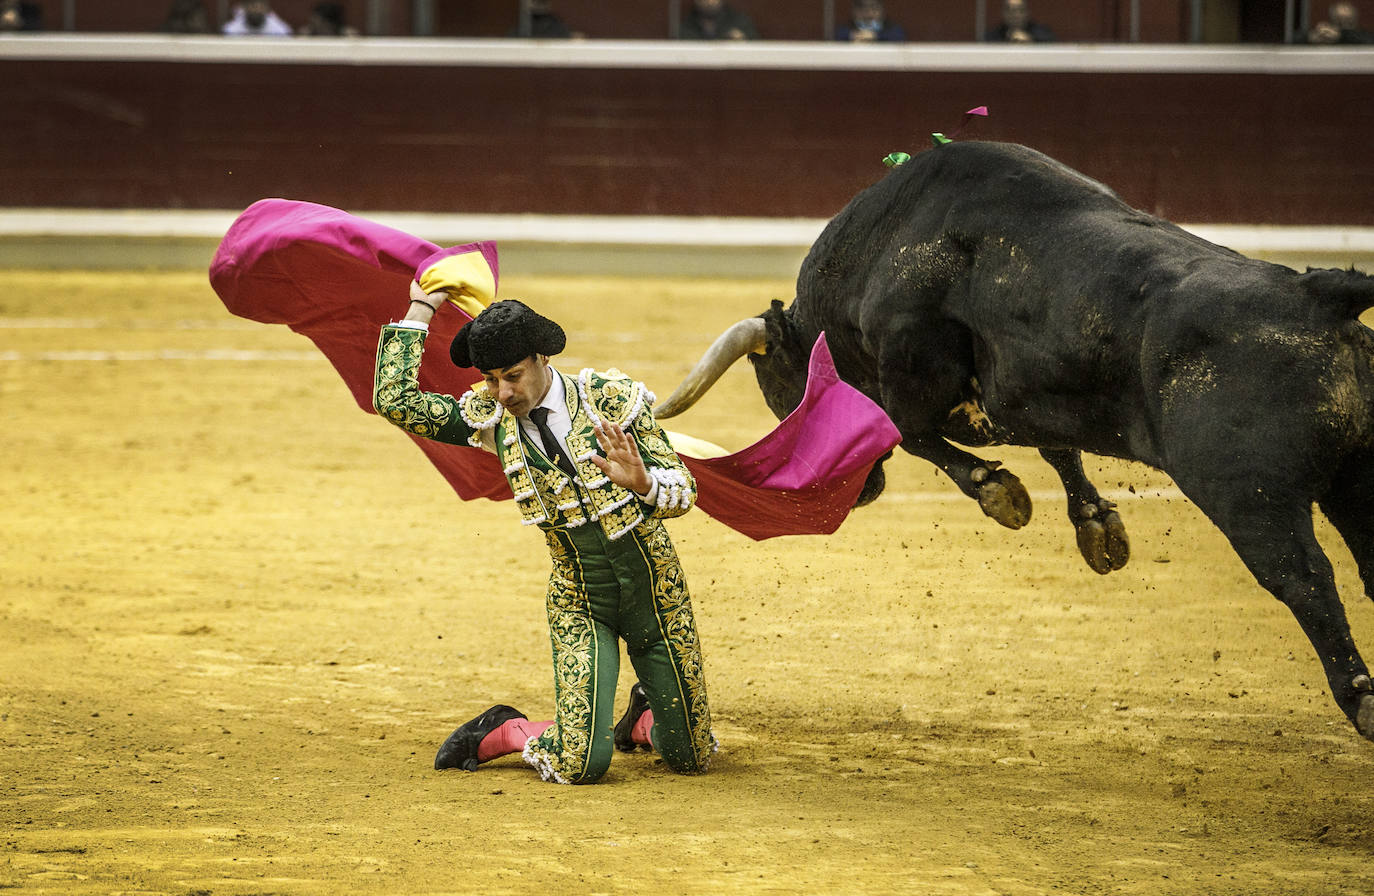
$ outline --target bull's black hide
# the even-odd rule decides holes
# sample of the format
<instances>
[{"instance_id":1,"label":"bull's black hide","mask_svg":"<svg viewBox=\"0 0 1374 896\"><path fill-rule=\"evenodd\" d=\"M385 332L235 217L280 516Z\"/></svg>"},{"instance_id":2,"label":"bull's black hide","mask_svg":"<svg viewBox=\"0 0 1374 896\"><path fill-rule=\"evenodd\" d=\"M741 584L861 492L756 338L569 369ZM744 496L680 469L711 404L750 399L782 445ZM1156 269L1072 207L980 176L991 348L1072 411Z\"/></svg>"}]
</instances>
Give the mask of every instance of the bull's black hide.
<instances>
[{"instance_id":1,"label":"bull's black hide","mask_svg":"<svg viewBox=\"0 0 1374 896\"><path fill-rule=\"evenodd\" d=\"M997 520L1015 528L1028 520L1031 501L1015 476L953 445L1017 444L1038 448L1064 481L1082 553L1099 573L1122 566L1129 550L1120 518L1082 473L1079 451L1140 461L1165 471L1223 532L1259 582L1292 610L1325 667L1335 700L1363 735L1374 739L1374 693L1336 592L1331 565L1315 539L1311 505L1318 504L1353 552L1368 595L1374 590L1374 337L1356 316L1374 303L1374 280L1356 271L1318 270L1305 273L1244 257L1126 205L1106 187L1033 150L1018 145L966 142L931 148L858 195L823 231L800 270L795 301L762 315L767 344L750 356L769 406L781 416L797 404L804 384L807 352L823 329L841 375L880 403L901 431L904 449L937 465ZM880 466L866 497L882 490Z\"/></svg>"}]
</instances>

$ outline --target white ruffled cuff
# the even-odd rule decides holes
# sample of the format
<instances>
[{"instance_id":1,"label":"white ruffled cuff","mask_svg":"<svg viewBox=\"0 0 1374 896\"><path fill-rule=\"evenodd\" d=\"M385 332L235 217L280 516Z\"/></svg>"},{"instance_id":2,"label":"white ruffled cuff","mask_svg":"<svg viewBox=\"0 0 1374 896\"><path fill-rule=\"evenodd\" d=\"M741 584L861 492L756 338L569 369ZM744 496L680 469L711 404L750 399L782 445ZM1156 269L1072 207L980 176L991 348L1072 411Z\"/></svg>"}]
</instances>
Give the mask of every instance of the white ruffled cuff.
<instances>
[{"instance_id":1,"label":"white ruffled cuff","mask_svg":"<svg viewBox=\"0 0 1374 896\"><path fill-rule=\"evenodd\" d=\"M687 478L681 471L656 467L650 467L648 472L658 490L653 504L662 509L689 509L694 501L693 490Z\"/></svg>"}]
</instances>

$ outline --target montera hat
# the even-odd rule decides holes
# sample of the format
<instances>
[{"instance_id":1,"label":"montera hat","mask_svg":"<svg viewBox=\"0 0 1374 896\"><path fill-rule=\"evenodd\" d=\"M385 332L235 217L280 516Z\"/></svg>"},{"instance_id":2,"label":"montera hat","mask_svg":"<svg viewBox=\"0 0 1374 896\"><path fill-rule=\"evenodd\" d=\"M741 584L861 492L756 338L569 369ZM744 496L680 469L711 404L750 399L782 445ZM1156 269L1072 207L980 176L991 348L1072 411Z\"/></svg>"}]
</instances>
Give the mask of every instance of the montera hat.
<instances>
[{"instance_id":1,"label":"montera hat","mask_svg":"<svg viewBox=\"0 0 1374 896\"><path fill-rule=\"evenodd\" d=\"M534 354L556 355L566 347L565 331L555 322L538 314L521 302L514 300L502 300L492 304L461 328L450 346L450 358L456 366L484 371L506 368Z\"/></svg>"}]
</instances>

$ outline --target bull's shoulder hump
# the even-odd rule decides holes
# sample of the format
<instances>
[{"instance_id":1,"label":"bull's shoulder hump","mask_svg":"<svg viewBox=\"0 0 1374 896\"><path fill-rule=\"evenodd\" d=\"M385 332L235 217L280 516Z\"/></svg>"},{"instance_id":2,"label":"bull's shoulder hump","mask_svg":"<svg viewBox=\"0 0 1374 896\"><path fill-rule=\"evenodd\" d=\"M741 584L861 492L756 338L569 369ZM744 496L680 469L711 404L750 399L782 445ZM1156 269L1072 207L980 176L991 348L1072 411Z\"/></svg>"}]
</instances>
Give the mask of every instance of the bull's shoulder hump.
<instances>
[{"instance_id":1,"label":"bull's shoulder hump","mask_svg":"<svg viewBox=\"0 0 1374 896\"><path fill-rule=\"evenodd\" d=\"M933 148L918 156L918 160L925 160L938 171L946 171L961 178L995 181L1017 178L1028 178L1042 181L1048 184L1061 183L1067 188L1074 188L1117 199L1115 191L1099 181L1031 147L1015 143L984 141L964 141Z\"/></svg>"},{"instance_id":2,"label":"bull's shoulder hump","mask_svg":"<svg viewBox=\"0 0 1374 896\"><path fill-rule=\"evenodd\" d=\"M1055 162L1049 156L1022 144L1006 142L984 141L959 141L928 149L918 154L909 162L897 170L905 169L908 165L971 168L984 168L989 171L1018 167L1029 164L1042 164Z\"/></svg>"}]
</instances>

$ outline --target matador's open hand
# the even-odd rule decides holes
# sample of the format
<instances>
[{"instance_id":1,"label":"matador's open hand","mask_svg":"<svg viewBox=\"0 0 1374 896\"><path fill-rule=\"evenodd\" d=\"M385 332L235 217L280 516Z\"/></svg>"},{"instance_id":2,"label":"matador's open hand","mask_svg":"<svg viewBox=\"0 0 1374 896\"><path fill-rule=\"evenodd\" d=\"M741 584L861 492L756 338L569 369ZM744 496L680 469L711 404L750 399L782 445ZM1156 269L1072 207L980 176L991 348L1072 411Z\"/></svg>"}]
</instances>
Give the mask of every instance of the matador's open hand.
<instances>
[{"instance_id":1,"label":"matador's open hand","mask_svg":"<svg viewBox=\"0 0 1374 896\"><path fill-rule=\"evenodd\" d=\"M606 457L594 455L591 459L611 481L640 495L648 493L651 481L642 458L632 437L626 434L618 424L602 421L595 426L595 433L599 444Z\"/></svg>"}]
</instances>

